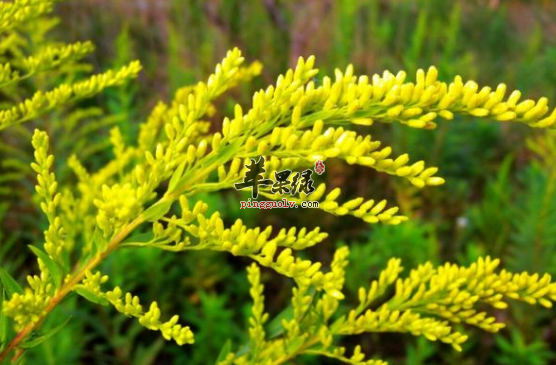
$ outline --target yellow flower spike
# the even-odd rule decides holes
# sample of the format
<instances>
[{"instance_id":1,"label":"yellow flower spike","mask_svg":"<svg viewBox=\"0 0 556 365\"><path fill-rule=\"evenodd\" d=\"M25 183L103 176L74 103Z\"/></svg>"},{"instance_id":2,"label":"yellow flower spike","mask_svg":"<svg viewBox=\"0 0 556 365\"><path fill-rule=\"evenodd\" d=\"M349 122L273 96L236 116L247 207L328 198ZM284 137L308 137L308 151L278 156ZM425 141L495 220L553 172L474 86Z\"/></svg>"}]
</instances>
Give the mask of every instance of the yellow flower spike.
<instances>
[{"instance_id":1,"label":"yellow flower spike","mask_svg":"<svg viewBox=\"0 0 556 365\"><path fill-rule=\"evenodd\" d=\"M292 125L296 125L300 122L301 118L301 107L298 105L294 107L292 115Z\"/></svg>"},{"instance_id":2,"label":"yellow flower spike","mask_svg":"<svg viewBox=\"0 0 556 365\"><path fill-rule=\"evenodd\" d=\"M352 120L352 123L356 125L368 126L372 126L374 123L373 119L368 118L364 119L358 118Z\"/></svg>"},{"instance_id":3,"label":"yellow flower spike","mask_svg":"<svg viewBox=\"0 0 556 365\"><path fill-rule=\"evenodd\" d=\"M484 117L489 115L490 113L491 112L487 109L483 108L476 108L469 111L469 114L478 117Z\"/></svg>"},{"instance_id":4,"label":"yellow flower spike","mask_svg":"<svg viewBox=\"0 0 556 365\"><path fill-rule=\"evenodd\" d=\"M61 197L57 192L58 186L54 173L50 172L54 162L54 155L48 155L49 143L49 138L47 134L35 129L32 140L32 144L35 149L35 157L36 161L31 164L32 169L38 174L37 177L38 184L36 190L42 200L40 204L43 211L46 215L49 223L49 227L45 232L45 242L44 247L47 254L53 259L60 262L62 253L67 246L67 244L64 238L66 229L63 226L57 212ZM60 283L52 283L57 287Z\"/></svg>"},{"instance_id":5,"label":"yellow flower spike","mask_svg":"<svg viewBox=\"0 0 556 365\"><path fill-rule=\"evenodd\" d=\"M223 122L222 133L224 138L229 137L231 125L230 125L231 123L229 119L227 118L225 118Z\"/></svg>"},{"instance_id":6,"label":"yellow flower spike","mask_svg":"<svg viewBox=\"0 0 556 365\"><path fill-rule=\"evenodd\" d=\"M357 208L363 203L364 199L361 197L359 197L351 200L343 204L342 207L347 209L350 210L354 210Z\"/></svg>"},{"instance_id":7,"label":"yellow flower spike","mask_svg":"<svg viewBox=\"0 0 556 365\"><path fill-rule=\"evenodd\" d=\"M507 88L506 84L502 83L497 86L497 87L494 93L491 94L489 100L485 103L484 107L488 109L491 109L500 103L501 103L504 98L505 94L506 94Z\"/></svg>"},{"instance_id":8,"label":"yellow flower spike","mask_svg":"<svg viewBox=\"0 0 556 365\"><path fill-rule=\"evenodd\" d=\"M518 102L521 97L521 92L518 90L514 90L510 95L507 101L508 106L512 107L516 107L516 106Z\"/></svg>"},{"instance_id":9,"label":"yellow flower spike","mask_svg":"<svg viewBox=\"0 0 556 365\"><path fill-rule=\"evenodd\" d=\"M399 177L404 177L408 176L412 174L412 170L410 166L404 166L395 170L396 175L401 176Z\"/></svg>"},{"instance_id":10,"label":"yellow flower spike","mask_svg":"<svg viewBox=\"0 0 556 365\"><path fill-rule=\"evenodd\" d=\"M337 202L331 201L326 201L320 204L320 208L326 211L335 211L338 207L339 206Z\"/></svg>"},{"instance_id":11,"label":"yellow flower spike","mask_svg":"<svg viewBox=\"0 0 556 365\"><path fill-rule=\"evenodd\" d=\"M445 183L445 181L443 178L439 177L431 177L426 179L426 184L432 186L436 186L441 185Z\"/></svg>"},{"instance_id":12,"label":"yellow flower spike","mask_svg":"<svg viewBox=\"0 0 556 365\"><path fill-rule=\"evenodd\" d=\"M286 150L287 149L293 149L296 145L298 141L298 139L297 135L293 134L289 136L285 143Z\"/></svg>"},{"instance_id":13,"label":"yellow flower spike","mask_svg":"<svg viewBox=\"0 0 556 365\"><path fill-rule=\"evenodd\" d=\"M419 119L413 119L406 122L404 123L406 124L410 127L420 129L424 128L428 125L427 121L426 121Z\"/></svg>"},{"instance_id":14,"label":"yellow flower spike","mask_svg":"<svg viewBox=\"0 0 556 365\"><path fill-rule=\"evenodd\" d=\"M403 118L408 119L421 115L423 113L423 109L422 109L418 107L412 107L414 108L410 108L403 111L401 115Z\"/></svg>"},{"instance_id":15,"label":"yellow flower spike","mask_svg":"<svg viewBox=\"0 0 556 365\"><path fill-rule=\"evenodd\" d=\"M435 66L431 66L428 70L425 80L425 85L428 86L433 85L437 80L438 75L438 71Z\"/></svg>"},{"instance_id":16,"label":"yellow flower spike","mask_svg":"<svg viewBox=\"0 0 556 365\"><path fill-rule=\"evenodd\" d=\"M435 88L431 87L426 87L420 98L419 103L419 104L423 106L427 106L434 102L435 90Z\"/></svg>"},{"instance_id":17,"label":"yellow flower spike","mask_svg":"<svg viewBox=\"0 0 556 365\"><path fill-rule=\"evenodd\" d=\"M399 116L404 110L404 106L402 105L398 105L388 109L387 114L387 116L391 118L395 118ZM356 123L355 121L352 123L357 124L364 125L366 124ZM372 121L371 119L371 123L372 125Z\"/></svg>"},{"instance_id":18,"label":"yellow flower spike","mask_svg":"<svg viewBox=\"0 0 556 365\"><path fill-rule=\"evenodd\" d=\"M404 83L405 80L407 75L405 71L402 70L397 73L395 77L396 79L396 84L400 85Z\"/></svg>"},{"instance_id":19,"label":"yellow flower spike","mask_svg":"<svg viewBox=\"0 0 556 365\"><path fill-rule=\"evenodd\" d=\"M482 105L487 101L491 93L492 90L493 89L488 86L484 86L479 92L477 95L477 96L479 100L479 104Z\"/></svg>"},{"instance_id":20,"label":"yellow flower spike","mask_svg":"<svg viewBox=\"0 0 556 365\"><path fill-rule=\"evenodd\" d=\"M341 192L341 190L340 188L336 188L326 195L325 201L335 201L339 196Z\"/></svg>"},{"instance_id":21,"label":"yellow flower spike","mask_svg":"<svg viewBox=\"0 0 556 365\"><path fill-rule=\"evenodd\" d=\"M251 136L247 139L245 146L246 150L249 151L253 150L256 145L257 145L257 141L255 137Z\"/></svg>"},{"instance_id":22,"label":"yellow flower spike","mask_svg":"<svg viewBox=\"0 0 556 365\"><path fill-rule=\"evenodd\" d=\"M470 110L479 109L484 109L479 107L482 101L480 95L478 94L471 94L465 103L466 105L466 109Z\"/></svg>"},{"instance_id":23,"label":"yellow flower spike","mask_svg":"<svg viewBox=\"0 0 556 365\"><path fill-rule=\"evenodd\" d=\"M311 198L315 200L320 200L326 190L326 188L325 184L320 184L316 189L311 195Z\"/></svg>"},{"instance_id":24,"label":"yellow flower spike","mask_svg":"<svg viewBox=\"0 0 556 365\"><path fill-rule=\"evenodd\" d=\"M497 104L490 110L490 114L494 116L496 116L504 113L508 111L509 107L507 103L502 102Z\"/></svg>"},{"instance_id":25,"label":"yellow flower spike","mask_svg":"<svg viewBox=\"0 0 556 365\"><path fill-rule=\"evenodd\" d=\"M193 145L189 145L189 146L187 149L187 163L189 164L193 164L195 161L197 153L197 149Z\"/></svg>"},{"instance_id":26,"label":"yellow flower spike","mask_svg":"<svg viewBox=\"0 0 556 365\"><path fill-rule=\"evenodd\" d=\"M517 114L516 113L512 111L508 111L501 114L496 117L496 120L504 122L513 120L517 118Z\"/></svg>"},{"instance_id":27,"label":"yellow flower spike","mask_svg":"<svg viewBox=\"0 0 556 365\"><path fill-rule=\"evenodd\" d=\"M200 141L196 150L196 154L195 158L200 159L198 158L202 158L206 153L207 149L207 143L204 139Z\"/></svg>"},{"instance_id":28,"label":"yellow flower spike","mask_svg":"<svg viewBox=\"0 0 556 365\"><path fill-rule=\"evenodd\" d=\"M454 84L450 84L450 91L442 96L439 101L438 104L438 108L440 111L439 113L449 111L448 109L453 105L457 98L453 95Z\"/></svg>"},{"instance_id":29,"label":"yellow flower spike","mask_svg":"<svg viewBox=\"0 0 556 365\"><path fill-rule=\"evenodd\" d=\"M524 101L523 101L520 103L515 107L515 111L518 115L520 114L524 114L530 110L536 105L535 101L529 99Z\"/></svg>"},{"instance_id":30,"label":"yellow flower spike","mask_svg":"<svg viewBox=\"0 0 556 365\"><path fill-rule=\"evenodd\" d=\"M418 86L423 85L425 84L425 80L426 78L425 73L423 69L418 69L416 73L416 83Z\"/></svg>"},{"instance_id":31,"label":"yellow flower spike","mask_svg":"<svg viewBox=\"0 0 556 365\"><path fill-rule=\"evenodd\" d=\"M383 101L381 102L381 106L388 107L398 102L399 98L399 87L395 86L387 92L385 97Z\"/></svg>"},{"instance_id":32,"label":"yellow flower spike","mask_svg":"<svg viewBox=\"0 0 556 365\"><path fill-rule=\"evenodd\" d=\"M268 314L264 312L264 296L263 294L264 288L260 281L260 270L256 264L252 264L248 269L248 279L251 285L250 293L253 299L252 315L249 321L251 325L249 332L251 340L256 348L254 350L254 357L258 356L258 352L261 351L265 341L266 334L263 326L268 318Z\"/></svg>"},{"instance_id":33,"label":"yellow flower spike","mask_svg":"<svg viewBox=\"0 0 556 365\"><path fill-rule=\"evenodd\" d=\"M524 113L523 118L524 121L528 121L533 119L537 119L545 115L548 111L549 110L547 105L549 100L545 97L541 97L538 101L535 106L526 112Z\"/></svg>"}]
</instances>

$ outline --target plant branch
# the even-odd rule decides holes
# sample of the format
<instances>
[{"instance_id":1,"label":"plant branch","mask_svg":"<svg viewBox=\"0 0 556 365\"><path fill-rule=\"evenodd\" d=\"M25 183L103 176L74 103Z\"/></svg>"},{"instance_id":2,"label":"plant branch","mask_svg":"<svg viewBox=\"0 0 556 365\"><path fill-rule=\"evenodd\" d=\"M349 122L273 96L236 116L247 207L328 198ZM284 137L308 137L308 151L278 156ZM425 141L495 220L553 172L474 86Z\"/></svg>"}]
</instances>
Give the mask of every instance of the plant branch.
<instances>
[{"instance_id":1,"label":"plant branch","mask_svg":"<svg viewBox=\"0 0 556 365\"><path fill-rule=\"evenodd\" d=\"M67 295L73 291L74 287L82 281L88 271L92 270L102 262L134 229L145 221L143 214L142 214L122 229L109 243L106 250L102 253L96 256L75 274L70 280L63 284L59 291L54 295L44 309L38 320L22 329L16 336L0 354L0 364L14 350L34 331L40 327L48 314L56 308ZM20 354L16 354L14 358L19 357Z\"/></svg>"}]
</instances>

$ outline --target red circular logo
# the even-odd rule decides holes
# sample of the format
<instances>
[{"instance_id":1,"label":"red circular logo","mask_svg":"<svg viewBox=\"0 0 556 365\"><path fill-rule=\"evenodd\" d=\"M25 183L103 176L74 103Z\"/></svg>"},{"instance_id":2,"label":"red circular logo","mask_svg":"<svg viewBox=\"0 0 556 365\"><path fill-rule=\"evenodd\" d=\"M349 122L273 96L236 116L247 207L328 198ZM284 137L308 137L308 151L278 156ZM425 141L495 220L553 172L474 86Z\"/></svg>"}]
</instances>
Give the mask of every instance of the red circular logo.
<instances>
[{"instance_id":1,"label":"red circular logo","mask_svg":"<svg viewBox=\"0 0 556 365\"><path fill-rule=\"evenodd\" d=\"M315 164L315 172L320 175L325 171L325 166L322 160L317 160Z\"/></svg>"}]
</instances>

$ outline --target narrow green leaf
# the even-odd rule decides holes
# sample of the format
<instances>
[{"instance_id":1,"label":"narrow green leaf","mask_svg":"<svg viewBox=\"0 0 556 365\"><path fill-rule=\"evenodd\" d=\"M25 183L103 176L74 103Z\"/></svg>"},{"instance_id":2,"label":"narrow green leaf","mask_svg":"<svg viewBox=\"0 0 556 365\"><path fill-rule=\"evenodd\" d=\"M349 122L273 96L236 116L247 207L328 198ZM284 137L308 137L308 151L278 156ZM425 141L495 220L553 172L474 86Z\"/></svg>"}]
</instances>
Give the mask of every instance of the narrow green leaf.
<instances>
[{"instance_id":1,"label":"narrow green leaf","mask_svg":"<svg viewBox=\"0 0 556 365\"><path fill-rule=\"evenodd\" d=\"M66 326L69 321L70 321L71 317L68 317L64 322L49 331L43 335L36 336L33 338L29 340L23 342L20 346L21 348L25 348L27 349L32 348L42 343L47 340L58 332Z\"/></svg>"},{"instance_id":2,"label":"narrow green leaf","mask_svg":"<svg viewBox=\"0 0 556 365\"><path fill-rule=\"evenodd\" d=\"M155 363L157 357L163 348L164 348L165 342L162 338L159 338L155 341L154 341L147 346L143 346L139 345L136 350L134 355L131 364L138 365L150 365Z\"/></svg>"},{"instance_id":3,"label":"narrow green leaf","mask_svg":"<svg viewBox=\"0 0 556 365\"><path fill-rule=\"evenodd\" d=\"M0 350L1 352L4 348L6 343L7 343L9 327L8 329L8 320L4 314L3 315L2 306L6 298L6 295L5 290L2 289L2 300L0 303Z\"/></svg>"},{"instance_id":4,"label":"narrow green leaf","mask_svg":"<svg viewBox=\"0 0 556 365\"><path fill-rule=\"evenodd\" d=\"M136 234L126 239L123 243L147 243L154 239L154 234L152 231L148 231L150 232Z\"/></svg>"},{"instance_id":5,"label":"narrow green leaf","mask_svg":"<svg viewBox=\"0 0 556 365\"><path fill-rule=\"evenodd\" d=\"M217 365L221 362L225 360L228 355L231 351L232 347L232 343L231 340L228 339L222 348L217 359L215 363Z\"/></svg>"},{"instance_id":6,"label":"narrow green leaf","mask_svg":"<svg viewBox=\"0 0 556 365\"><path fill-rule=\"evenodd\" d=\"M94 231L93 233L92 240L93 243L91 252L89 257L93 257L102 252L105 250L108 242L105 238L103 234L101 229L97 226Z\"/></svg>"},{"instance_id":7,"label":"narrow green leaf","mask_svg":"<svg viewBox=\"0 0 556 365\"><path fill-rule=\"evenodd\" d=\"M0 278L8 295L9 299L10 298L16 293L23 294L23 290L21 286L2 268L0 266Z\"/></svg>"},{"instance_id":8,"label":"narrow green leaf","mask_svg":"<svg viewBox=\"0 0 556 365\"><path fill-rule=\"evenodd\" d=\"M63 273L61 268L58 263L55 262L47 253L36 247L32 245L28 245L32 252L44 263L48 270L53 280L56 289L59 288L62 282Z\"/></svg>"},{"instance_id":9,"label":"narrow green leaf","mask_svg":"<svg viewBox=\"0 0 556 365\"><path fill-rule=\"evenodd\" d=\"M174 172L170 180L168 187L168 193L172 193L175 189L177 185L183 174L185 168L186 162L187 161L183 161Z\"/></svg>"},{"instance_id":10,"label":"narrow green leaf","mask_svg":"<svg viewBox=\"0 0 556 365\"><path fill-rule=\"evenodd\" d=\"M100 305L106 306L109 304L108 300L92 292L85 287L83 286L77 286L74 290L75 292L89 301Z\"/></svg>"},{"instance_id":11,"label":"narrow green leaf","mask_svg":"<svg viewBox=\"0 0 556 365\"><path fill-rule=\"evenodd\" d=\"M285 329L282 324L283 319L292 320L294 313L291 304L283 310L275 317L271 321L268 325L267 330L268 338L271 339L277 337L283 333Z\"/></svg>"},{"instance_id":12,"label":"narrow green leaf","mask_svg":"<svg viewBox=\"0 0 556 365\"><path fill-rule=\"evenodd\" d=\"M289 320L293 319L294 314L293 307L291 304L282 311L275 317L269 323L266 328L267 335L269 339L275 338L283 334L285 330L282 324L284 319ZM311 302L311 306L315 298L316 292L315 287L311 286L306 294L310 294L312 297ZM303 318L310 310L310 306L303 315Z\"/></svg>"},{"instance_id":13,"label":"narrow green leaf","mask_svg":"<svg viewBox=\"0 0 556 365\"><path fill-rule=\"evenodd\" d=\"M22 365L24 364L26 360L25 353L24 353L20 356L19 356L15 362L10 362L9 365Z\"/></svg>"},{"instance_id":14,"label":"narrow green leaf","mask_svg":"<svg viewBox=\"0 0 556 365\"><path fill-rule=\"evenodd\" d=\"M245 138L241 138L231 143L220 150L218 154L208 155L204 160L203 166L207 166L200 171L191 170L182 177L176 184L173 191L178 191L189 183L190 183L191 176L188 175L194 174L194 177L206 175L210 174L217 167L226 163L236 154L241 145L245 144Z\"/></svg>"},{"instance_id":15,"label":"narrow green leaf","mask_svg":"<svg viewBox=\"0 0 556 365\"><path fill-rule=\"evenodd\" d=\"M143 211L143 215L146 221L152 222L161 218L170 210L172 203L171 201L165 201L163 200L158 202L149 208L144 212Z\"/></svg>"}]
</instances>

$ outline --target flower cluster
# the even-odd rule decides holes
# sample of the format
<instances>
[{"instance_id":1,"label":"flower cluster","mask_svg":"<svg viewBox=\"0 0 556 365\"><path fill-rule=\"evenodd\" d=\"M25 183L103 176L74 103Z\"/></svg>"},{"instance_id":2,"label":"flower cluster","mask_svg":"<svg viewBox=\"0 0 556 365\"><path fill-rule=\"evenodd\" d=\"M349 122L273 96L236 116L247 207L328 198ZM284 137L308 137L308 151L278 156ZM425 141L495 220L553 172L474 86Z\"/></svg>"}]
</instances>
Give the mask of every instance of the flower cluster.
<instances>
[{"instance_id":1,"label":"flower cluster","mask_svg":"<svg viewBox=\"0 0 556 365\"><path fill-rule=\"evenodd\" d=\"M0 130L15 124L27 121L47 112L80 99L90 97L109 87L120 85L132 78L136 77L141 69L139 62L133 62L128 65L115 72L111 70L104 73L92 76L87 80L78 82L74 84L63 84L52 90L46 92L38 91L31 97L7 109L0 110Z\"/></svg>"},{"instance_id":2,"label":"flower cluster","mask_svg":"<svg viewBox=\"0 0 556 365\"><path fill-rule=\"evenodd\" d=\"M93 51L95 46L90 42L76 42L71 44L47 43L41 47L37 47L31 44L23 31L19 28L32 20L37 23L37 32L46 33L50 27L45 25L43 30L41 21L43 16L51 12L53 5L59 0L16 0L12 2L0 2L0 32L3 36L2 59L7 61L0 65L0 88L12 87L39 74L49 71L58 71L67 72L75 64ZM117 70L109 70L104 73L94 75L85 80L78 81L72 84L64 83L48 91L38 90L30 97L8 98L14 100L13 104L5 103L0 110L0 131L13 125L34 119L51 111L81 99L90 97L109 87L120 85L137 76L141 68L139 62L135 61ZM25 54L32 51L30 55Z\"/></svg>"},{"instance_id":3,"label":"flower cluster","mask_svg":"<svg viewBox=\"0 0 556 365\"><path fill-rule=\"evenodd\" d=\"M331 357L348 364L387 364L380 360L366 360L360 347L356 347L351 357L345 357L346 348L334 344L336 337L364 333L397 332L423 336L431 341L441 341L460 351L468 336L453 329L454 324L464 323L494 332L503 327L503 323L495 323L496 319L479 310L481 302L499 309L507 308L504 297L525 301L530 304L540 303L549 308L556 299L556 285L547 274L542 277L526 273L514 274L503 270L497 273L498 260L482 258L466 267L448 263L436 268L429 262L411 271L406 279L398 277L402 270L400 259L391 259L376 281L372 282L369 289L359 288L359 305L344 314L340 312L338 304L343 297L331 296L325 292L318 293L311 287L302 283L294 288L292 294L292 315L282 319L282 336L271 338L262 326L268 317L264 310L263 286L260 282L259 269L253 265L248 269L254 302L251 323L251 346L255 349L247 354L229 353L219 364L282 364L303 353ZM341 247L336 253L330 269L337 277L343 277L349 251L347 247ZM337 281L337 289L341 291L343 282ZM395 287L393 293L389 290L391 286Z\"/></svg>"},{"instance_id":4,"label":"flower cluster","mask_svg":"<svg viewBox=\"0 0 556 365\"><path fill-rule=\"evenodd\" d=\"M42 199L40 206L47 217L49 222L49 227L45 234L45 251L54 259L60 260L61 255L65 245L64 240L64 228L56 211L61 199L61 194L57 192L58 184L55 178L55 174L51 171L54 161L54 155L48 155L49 139L46 133L36 130L32 142L35 152L36 163L30 165L37 174L38 185L35 187L38 194Z\"/></svg>"},{"instance_id":5,"label":"flower cluster","mask_svg":"<svg viewBox=\"0 0 556 365\"><path fill-rule=\"evenodd\" d=\"M106 283L109 277L98 272L93 274L87 270L86 276L81 285L77 286L75 289L77 293L90 300L103 305L110 303L117 311L131 317L137 318L140 324L150 330L156 331L160 331L163 336L166 340L173 340L179 345L190 344L194 343L193 335L189 327L184 327L178 324L179 317L176 315L166 322L160 322L161 313L157 302L152 302L148 311L145 312L143 307L140 303L140 299L130 293L123 293L120 287L116 287L112 290L105 293L101 291L101 284Z\"/></svg>"},{"instance_id":6,"label":"flower cluster","mask_svg":"<svg viewBox=\"0 0 556 365\"><path fill-rule=\"evenodd\" d=\"M29 286L23 289L19 288L19 290L13 293L10 300L3 301L2 310L5 315L13 318L15 323L14 327L17 331L21 330L27 326L37 323L40 319L44 309L52 298L53 285L51 284L52 280L48 270L44 264L39 258L39 268L41 271L40 275L28 275L27 280Z\"/></svg>"},{"instance_id":7,"label":"flower cluster","mask_svg":"<svg viewBox=\"0 0 556 365\"><path fill-rule=\"evenodd\" d=\"M180 89L169 104L160 103L141 126L136 141L125 141L119 128L112 129L110 136L114 158L96 171L88 171L77 155L67 161L79 182L58 187L46 132L36 131L32 140L36 162L31 166L38 174L37 192L49 223L43 251L33 246L41 273L28 278L29 288L12 291L2 304L2 314L14 319L19 333L0 354L0 362L19 345L66 296L74 291L93 303L111 305L150 330L160 331L164 337L181 345L194 343L191 328L179 325L177 315L162 323L160 307L154 301L146 311L137 297L117 287L105 293L101 286L110 280L96 268L117 248L150 247L171 251L204 250L222 251L254 260L247 273L254 302L250 324L250 345L241 351L222 354L221 364L283 364L302 354L327 356L350 364L385 364L380 360L366 359L358 346L352 352L335 344L338 337L366 332L405 332L450 344L458 351L467 336L453 329L453 322L473 325L489 331L497 331L503 326L481 309L482 304L504 309L508 298L549 307L556 298L556 286L547 275L496 272L498 261L486 257L467 267L450 264L434 268L429 262L416 268L403 280L401 262L393 258L375 281L359 290L359 305L343 314L343 288L349 248L338 248L330 265L302 258L298 251L319 244L328 237L321 229L248 227L240 220L228 227L218 212L208 215L208 205L197 199L194 205L188 202L198 194L233 188L243 177L251 157L263 156L269 173L313 166L315 162L335 158L405 179L418 188L443 184L437 168L428 166L422 161L411 162L408 154L393 155L392 148L371 137L373 122L400 123L415 128L433 129L438 119L451 120L458 114L524 123L533 127L549 127L556 123L556 112L549 113L546 99L519 101L521 94L516 90L506 97L506 86L480 88L474 81L464 82L458 75L452 83L439 82L436 69L418 70L415 82L407 81L405 73L355 77L352 65L317 84L314 57L300 58L296 67L279 76L275 84L254 94L251 108L235 105L232 115L223 119L220 131L211 133L209 118L214 115L214 101L231 88L260 74L260 63L243 66L244 60L238 48L229 52L207 81ZM125 67L44 92L0 111L0 129L7 128L80 98L87 97L137 76L141 66L135 62ZM320 210L338 216L351 215L370 223L398 224L407 219L385 200L358 197L342 202L339 187L328 191L323 183L308 198L319 201ZM279 333L270 337L265 326L270 316L264 312L264 297L259 266L266 267L294 280L291 315L281 318ZM91 50L89 43L47 50L27 60L24 74L7 63L0 67L0 83L15 83L27 75L57 66L59 61L78 59ZM0 5L0 32L49 10L52 0L20 0ZM12 280L0 270L3 286L12 286ZM261 188L261 195L275 200L270 188Z\"/></svg>"},{"instance_id":8,"label":"flower cluster","mask_svg":"<svg viewBox=\"0 0 556 365\"><path fill-rule=\"evenodd\" d=\"M56 0L16 0L13 2L4 2L0 3L0 32L4 32L14 28L21 24L38 17L51 11Z\"/></svg>"}]
</instances>

